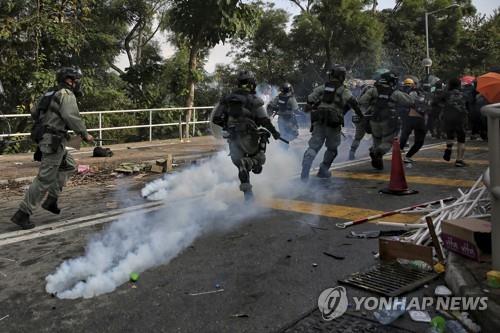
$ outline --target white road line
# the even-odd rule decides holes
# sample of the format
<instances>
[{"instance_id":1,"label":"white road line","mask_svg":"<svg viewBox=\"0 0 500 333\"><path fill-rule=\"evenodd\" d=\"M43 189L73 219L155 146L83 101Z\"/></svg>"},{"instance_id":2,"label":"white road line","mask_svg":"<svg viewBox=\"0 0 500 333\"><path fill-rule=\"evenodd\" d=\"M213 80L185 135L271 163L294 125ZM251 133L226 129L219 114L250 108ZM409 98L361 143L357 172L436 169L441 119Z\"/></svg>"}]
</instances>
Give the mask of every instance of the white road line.
<instances>
[{"instance_id":1,"label":"white road line","mask_svg":"<svg viewBox=\"0 0 500 333\"><path fill-rule=\"evenodd\" d=\"M61 233L82 228L94 226L114 221L127 214L152 212L179 201L192 200L202 197L205 193L201 193L194 196L182 198L178 198L174 201L166 202L161 201L157 202L151 202L139 205L114 210L106 212L54 223L47 224L28 230L23 230L0 234L0 247L7 245ZM335 165L329 170L336 170L351 166L360 165L370 160L370 157L352 161L341 162ZM425 145L421 150L431 149L436 146L444 144L442 143ZM300 173L291 178L293 179L299 177Z\"/></svg>"}]
</instances>

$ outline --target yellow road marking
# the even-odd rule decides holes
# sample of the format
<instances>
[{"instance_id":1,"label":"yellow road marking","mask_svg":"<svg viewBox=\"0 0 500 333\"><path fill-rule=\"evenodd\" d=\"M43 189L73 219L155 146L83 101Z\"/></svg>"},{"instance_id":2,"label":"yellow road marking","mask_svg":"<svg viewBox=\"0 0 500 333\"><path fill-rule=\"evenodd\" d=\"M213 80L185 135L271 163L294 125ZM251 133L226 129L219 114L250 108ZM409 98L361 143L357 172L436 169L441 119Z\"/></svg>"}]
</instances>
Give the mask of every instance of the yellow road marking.
<instances>
[{"instance_id":1,"label":"yellow road marking","mask_svg":"<svg viewBox=\"0 0 500 333\"><path fill-rule=\"evenodd\" d=\"M354 220L364 218L369 216L383 213L383 211L362 208L350 206L329 204L284 199L270 198L272 199L259 200L259 205L277 210L280 210L333 218L337 218L347 220ZM399 214L382 218L385 221L391 222L412 223L416 223L420 216L418 215Z\"/></svg>"},{"instance_id":2,"label":"yellow road marking","mask_svg":"<svg viewBox=\"0 0 500 333\"><path fill-rule=\"evenodd\" d=\"M455 161L447 162L442 159L437 158L419 157L412 157L412 160L419 162L439 163L446 164L453 164L454 162ZM470 160L466 159L465 161L467 164L474 165L489 165L489 161L487 160ZM387 160L391 160L392 156L388 156L383 159Z\"/></svg>"},{"instance_id":3,"label":"yellow road marking","mask_svg":"<svg viewBox=\"0 0 500 333\"><path fill-rule=\"evenodd\" d=\"M414 183L430 185L440 185L444 186L465 187L472 187L475 182L474 180L453 179L421 176L408 176L407 174L406 179L409 184ZM343 171L333 171L332 174L335 177L353 179L367 180L382 181L389 181L390 174L368 173L349 172Z\"/></svg>"}]
</instances>

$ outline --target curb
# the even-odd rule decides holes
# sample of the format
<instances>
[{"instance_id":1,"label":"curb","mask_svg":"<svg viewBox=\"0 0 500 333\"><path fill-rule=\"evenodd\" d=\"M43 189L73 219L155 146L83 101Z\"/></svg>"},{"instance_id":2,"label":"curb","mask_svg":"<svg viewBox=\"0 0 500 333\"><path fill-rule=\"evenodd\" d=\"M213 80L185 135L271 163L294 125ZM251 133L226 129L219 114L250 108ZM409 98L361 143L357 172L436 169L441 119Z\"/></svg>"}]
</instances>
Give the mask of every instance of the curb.
<instances>
[{"instance_id":1,"label":"curb","mask_svg":"<svg viewBox=\"0 0 500 333\"><path fill-rule=\"evenodd\" d=\"M488 294L484 292L480 283L459 261L464 260L458 255L452 252L449 252L446 272L445 277L445 281L455 295L466 297L488 297ZM500 305L489 298L488 303L488 308L483 311L471 311L471 314L476 322L481 326L481 332L500 332L500 319L498 315L500 312Z\"/></svg>"},{"instance_id":2,"label":"curb","mask_svg":"<svg viewBox=\"0 0 500 333\"><path fill-rule=\"evenodd\" d=\"M214 155L218 151L213 151L215 152L202 153L198 154L178 155L176 159L174 155L174 160L187 162L196 160L210 157ZM35 176L28 176L24 177L21 177L13 179L0 179L0 185L18 184L21 183L34 181L32 180L37 177ZM155 163L156 160L146 160L140 162L144 163Z\"/></svg>"}]
</instances>

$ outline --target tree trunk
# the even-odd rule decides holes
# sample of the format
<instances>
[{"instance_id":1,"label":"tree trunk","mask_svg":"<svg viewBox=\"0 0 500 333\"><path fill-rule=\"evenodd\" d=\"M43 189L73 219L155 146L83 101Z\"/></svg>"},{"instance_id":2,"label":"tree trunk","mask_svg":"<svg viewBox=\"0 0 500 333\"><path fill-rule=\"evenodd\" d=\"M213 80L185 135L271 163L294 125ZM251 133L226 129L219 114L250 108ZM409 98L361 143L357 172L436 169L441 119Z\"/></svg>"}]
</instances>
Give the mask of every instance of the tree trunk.
<instances>
[{"instance_id":1,"label":"tree trunk","mask_svg":"<svg viewBox=\"0 0 500 333\"><path fill-rule=\"evenodd\" d=\"M195 74L197 66L198 48L194 45L190 47L189 62L189 73L187 82L188 94L186 100L186 107L190 108L194 106L195 90L195 80L196 82ZM188 109L186 113L185 122L186 122L185 129L182 136L186 139L189 139L189 129L190 125L189 124L191 120L192 114L192 109Z\"/></svg>"}]
</instances>

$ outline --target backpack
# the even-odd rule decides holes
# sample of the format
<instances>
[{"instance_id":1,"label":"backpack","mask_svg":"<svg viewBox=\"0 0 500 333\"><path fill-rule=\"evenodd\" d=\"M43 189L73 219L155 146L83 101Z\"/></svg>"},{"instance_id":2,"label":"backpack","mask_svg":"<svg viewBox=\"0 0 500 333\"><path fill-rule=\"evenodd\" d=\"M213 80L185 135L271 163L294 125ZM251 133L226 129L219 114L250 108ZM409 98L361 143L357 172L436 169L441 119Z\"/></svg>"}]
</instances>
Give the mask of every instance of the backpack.
<instances>
[{"instance_id":1,"label":"backpack","mask_svg":"<svg viewBox=\"0 0 500 333\"><path fill-rule=\"evenodd\" d=\"M112 157L113 155L113 153L110 148L98 147L100 146L96 147L95 147L93 151L93 157Z\"/></svg>"},{"instance_id":2,"label":"backpack","mask_svg":"<svg viewBox=\"0 0 500 333\"><path fill-rule=\"evenodd\" d=\"M31 116L33 120L33 126L31 130L31 138L34 142L38 144L42 139L45 133L46 129L43 123L43 119L45 112L49 110L50 104L56 92L57 91L49 91L41 98L36 107L31 113Z\"/></svg>"},{"instance_id":3,"label":"backpack","mask_svg":"<svg viewBox=\"0 0 500 333\"><path fill-rule=\"evenodd\" d=\"M445 99L444 108L444 112L447 114L451 114L455 115L459 114L463 114L467 113L467 108L466 110L464 98L461 92L457 90L453 90L448 92Z\"/></svg>"}]
</instances>

